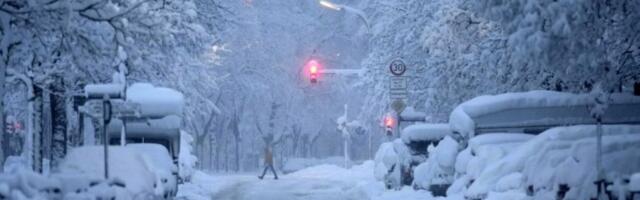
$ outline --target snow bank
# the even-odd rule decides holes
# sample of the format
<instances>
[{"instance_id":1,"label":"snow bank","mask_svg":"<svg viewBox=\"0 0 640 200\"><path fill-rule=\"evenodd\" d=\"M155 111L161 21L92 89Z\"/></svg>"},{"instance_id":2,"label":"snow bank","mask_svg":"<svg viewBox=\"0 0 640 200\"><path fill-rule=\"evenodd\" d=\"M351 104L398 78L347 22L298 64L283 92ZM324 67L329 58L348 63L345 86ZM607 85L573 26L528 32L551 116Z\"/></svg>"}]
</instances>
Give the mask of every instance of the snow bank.
<instances>
[{"instance_id":1,"label":"snow bank","mask_svg":"<svg viewBox=\"0 0 640 200\"><path fill-rule=\"evenodd\" d=\"M489 95L476 97L457 106L451 114L449 120L452 130L468 138L473 137L476 133L476 129L479 122L488 123L496 127L512 126L545 125L567 125L578 124L588 122L594 122L587 107L595 104L593 95L587 94L577 94L548 91L529 91L531 92L513 93L508 93L496 95ZM610 106L607 112L602 120L640 121L640 116L632 114L640 112L640 97L633 96L630 94L611 94L609 98L609 104L619 106ZM486 115L498 113L503 112L492 117L496 119L481 118ZM535 111L525 109L538 109Z\"/></svg>"},{"instance_id":2,"label":"snow bank","mask_svg":"<svg viewBox=\"0 0 640 200\"><path fill-rule=\"evenodd\" d=\"M336 156L334 157L330 157L321 159L313 158L289 158L285 163L282 169L282 172L286 174L290 173L306 168L314 166L327 164L334 165L343 165L344 163L344 159L345 158Z\"/></svg>"},{"instance_id":3,"label":"snow bank","mask_svg":"<svg viewBox=\"0 0 640 200\"><path fill-rule=\"evenodd\" d=\"M161 87L154 87L153 85L146 83L136 83L127 88L126 94L126 98L128 102L136 103L140 105L141 113L141 117L154 118L159 118L171 115L182 116L185 103L183 94L173 89Z\"/></svg>"},{"instance_id":4,"label":"snow bank","mask_svg":"<svg viewBox=\"0 0 640 200\"><path fill-rule=\"evenodd\" d=\"M574 199L588 199L593 193L593 182L595 178L595 146L596 126L592 125L580 125L582 126L560 127L551 129L518 146L515 150L498 160L487 165L486 169L480 172L475 181L468 189L465 196L472 197L479 197L508 188L518 187L517 180L521 181L520 186L529 185L542 194L546 190L550 190L559 184L568 184L571 189L567 194L567 198ZM620 125L603 126L603 166L607 174L607 179L612 180L640 171L640 154L636 153L640 150L640 126ZM515 174L522 174L523 178L511 177Z\"/></svg>"},{"instance_id":5,"label":"snow bank","mask_svg":"<svg viewBox=\"0 0 640 200\"><path fill-rule=\"evenodd\" d=\"M452 134L449 124L415 124L406 127L402 130L401 137L403 142L407 144L413 141L438 141L448 135Z\"/></svg>"}]
</instances>

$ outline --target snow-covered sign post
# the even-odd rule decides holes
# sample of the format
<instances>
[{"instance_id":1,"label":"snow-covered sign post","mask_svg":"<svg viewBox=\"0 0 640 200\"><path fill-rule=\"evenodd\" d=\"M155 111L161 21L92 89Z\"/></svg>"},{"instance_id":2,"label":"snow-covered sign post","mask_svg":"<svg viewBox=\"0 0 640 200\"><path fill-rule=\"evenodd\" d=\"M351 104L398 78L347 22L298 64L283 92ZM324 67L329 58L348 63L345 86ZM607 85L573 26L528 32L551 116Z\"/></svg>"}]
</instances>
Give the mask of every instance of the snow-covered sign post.
<instances>
[{"instance_id":1,"label":"snow-covered sign post","mask_svg":"<svg viewBox=\"0 0 640 200\"><path fill-rule=\"evenodd\" d=\"M85 98L88 100L102 100L102 105L101 110L86 111L86 109L82 109L90 116L96 118L101 118L100 122L102 127L102 140L104 148L104 169L105 178L108 178L108 140L106 130L106 126L109 122L111 118L111 99L124 99L125 84L113 83L111 84L93 84L85 86L84 90L85 94Z\"/></svg>"},{"instance_id":2,"label":"snow-covered sign post","mask_svg":"<svg viewBox=\"0 0 640 200\"><path fill-rule=\"evenodd\" d=\"M398 132L400 125L400 115L406 107L406 103L405 103L408 94L407 89L407 79L403 75L406 71L406 66L402 60L396 59L391 62L389 66L389 70L392 75L389 80L390 80L389 85L389 95L391 103L390 107L395 110L397 122L396 128L396 132Z\"/></svg>"},{"instance_id":3,"label":"snow-covered sign post","mask_svg":"<svg viewBox=\"0 0 640 200\"><path fill-rule=\"evenodd\" d=\"M597 145L596 156L596 171L597 177L595 183L597 187L597 199L604 199L603 195L606 190L606 184L604 174L602 167L602 139L603 135L602 126L602 118L607 108L607 102L608 98L606 94L602 90L599 84L592 92L594 104L590 111L591 116L597 121L597 128L596 132L597 136L596 141Z\"/></svg>"}]
</instances>

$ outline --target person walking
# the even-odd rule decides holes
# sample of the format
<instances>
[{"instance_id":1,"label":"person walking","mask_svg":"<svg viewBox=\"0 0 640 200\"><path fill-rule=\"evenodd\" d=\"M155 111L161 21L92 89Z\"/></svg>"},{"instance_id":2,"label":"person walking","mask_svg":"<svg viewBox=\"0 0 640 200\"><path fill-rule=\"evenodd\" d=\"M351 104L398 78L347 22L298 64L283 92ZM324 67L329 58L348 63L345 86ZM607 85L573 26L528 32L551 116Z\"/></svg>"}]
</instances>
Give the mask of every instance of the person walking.
<instances>
[{"instance_id":1,"label":"person walking","mask_svg":"<svg viewBox=\"0 0 640 200\"><path fill-rule=\"evenodd\" d=\"M258 176L259 179L263 179L268 169L270 169L274 175L276 181L278 178L277 174L273 166L273 156L271 151L269 147L267 147L269 146L265 147L264 160L265 167L261 176Z\"/></svg>"}]
</instances>

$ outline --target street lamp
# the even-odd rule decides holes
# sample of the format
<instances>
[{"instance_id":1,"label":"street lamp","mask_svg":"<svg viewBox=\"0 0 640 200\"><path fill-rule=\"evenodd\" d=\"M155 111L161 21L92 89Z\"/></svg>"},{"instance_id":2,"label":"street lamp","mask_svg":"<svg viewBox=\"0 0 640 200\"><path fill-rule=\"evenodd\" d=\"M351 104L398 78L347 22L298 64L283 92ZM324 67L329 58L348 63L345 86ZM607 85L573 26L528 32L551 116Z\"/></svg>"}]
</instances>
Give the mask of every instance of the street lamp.
<instances>
[{"instance_id":1,"label":"street lamp","mask_svg":"<svg viewBox=\"0 0 640 200\"><path fill-rule=\"evenodd\" d=\"M327 0L319 0L319 4L323 7L337 11L341 11L344 10L344 11L353 13L359 16L359 17L365 24L365 25L369 31L370 29L370 24L364 12L361 10L355 8L340 4L336 4Z\"/></svg>"}]
</instances>

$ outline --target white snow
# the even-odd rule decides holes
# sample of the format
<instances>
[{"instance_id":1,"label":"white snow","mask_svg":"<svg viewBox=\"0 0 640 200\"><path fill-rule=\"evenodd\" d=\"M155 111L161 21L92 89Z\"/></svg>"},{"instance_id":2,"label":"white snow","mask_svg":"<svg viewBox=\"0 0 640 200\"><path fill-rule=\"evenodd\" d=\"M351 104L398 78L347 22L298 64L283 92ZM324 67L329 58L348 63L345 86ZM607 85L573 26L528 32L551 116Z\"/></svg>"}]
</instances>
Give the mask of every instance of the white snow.
<instances>
[{"instance_id":1,"label":"white snow","mask_svg":"<svg viewBox=\"0 0 640 200\"><path fill-rule=\"evenodd\" d=\"M136 196L146 196L154 194L155 175L150 170L140 154L126 147L118 146L110 146L109 149L109 177L122 180L126 185L127 190L132 194ZM83 146L71 150L59 167L59 172L63 174L82 174L82 176L94 179L104 178L104 150L102 146Z\"/></svg>"},{"instance_id":2,"label":"white snow","mask_svg":"<svg viewBox=\"0 0 640 200\"><path fill-rule=\"evenodd\" d=\"M126 97L127 101L139 104L141 111L141 117L148 117L152 118L163 117L170 115L183 116L183 112L185 103L183 94L173 89L162 87L156 87L147 83L136 83L128 87L126 93Z\"/></svg>"},{"instance_id":3,"label":"white snow","mask_svg":"<svg viewBox=\"0 0 640 200\"><path fill-rule=\"evenodd\" d=\"M408 144L412 141L438 141L448 135L452 134L451 130L448 124L415 124L406 127L402 131L401 137L403 142Z\"/></svg>"},{"instance_id":4,"label":"white snow","mask_svg":"<svg viewBox=\"0 0 640 200\"><path fill-rule=\"evenodd\" d=\"M567 194L567 198L584 199L593 194L592 186L595 179L595 125L583 125L578 126L553 128L520 145L501 159L488 163L486 169L477 174L476 180L468 189L465 195L469 197L479 197L493 192L497 189L504 189L514 185L515 180L521 180L521 184L532 185L535 190L541 190L541 195L558 184L567 184L572 188ZM640 126L620 125L603 126L603 166L609 180L614 180L621 176L628 175L640 170L640 158L638 144L640 144ZM504 178L510 176L518 176L512 174L522 174L523 178ZM622 166L618 163L627 163Z\"/></svg>"},{"instance_id":5,"label":"white snow","mask_svg":"<svg viewBox=\"0 0 640 200\"><path fill-rule=\"evenodd\" d=\"M181 179L186 182L190 181L192 176L195 171L195 166L197 161L197 157L193 155L193 149L192 145L193 141L193 137L188 133L184 131L180 131L180 149L178 159L179 170L178 173Z\"/></svg>"},{"instance_id":6,"label":"white snow","mask_svg":"<svg viewBox=\"0 0 640 200\"><path fill-rule=\"evenodd\" d=\"M430 185L439 184L449 184L453 183L455 170L454 166L456 157L458 153L458 143L454 140L447 136L429 153L429 159L425 162L417 166L414 171L414 184L420 188L428 189Z\"/></svg>"},{"instance_id":7,"label":"white snow","mask_svg":"<svg viewBox=\"0 0 640 200\"><path fill-rule=\"evenodd\" d=\"M418 111L416 111L414 107L410 106L408 106L408 107L404 109L400 115L401 118L405 120L412 120L421 121L425 120L426 116L426 113Z\"/></svg>"},{"instance_id":8,"label":"white snow","mask_svg":"<svg viewBox=\"0 0 640 200\"><path fill-rule=\"evenodd\" d=\"M162 185L162 187L155 187L155 195L164 195L166 192L171 193L176 192L177 186L177 177L174 177L173 173L177 172L177 168L174 164L168 151L164 146L157 144L145 143L147 144L128 144L126 147L133 149L141 154L146 164L149 168L155 175L156 180L156 184Z\"/></svg>"},{"instance_id":9,"label":"white snow","mask_svg":"<svg viewBox=\"0 0 640 200\"><path fill-rule=\"evenodd\" d=\"M314 166L326 164L338 165L342 165L344 162L344 157L334 156L333 157L323 158L324 159L312 158L290 158L287 160L282 168L282 172L285 173L290 173Z\"/></svg>"},{"instance_id":10,"label":"white snow","mask_svg":"<svg viewBox=\"0 0 640 200\"><path fill-rule=\"evenodd\" d=\"M476 133L476 126L481 125L478 123L484 123L492 127L515 126L546 125L567 125L585 123L594 123L595 121L590 115L589 111L586 107L595 105L595 98L590 94L577 94L547 91L528 91L530 92L512 93L508 93L496 95L488 95L476 97L457 106L451 114L449 120L452 130L468 138L473 137ZM633 96L629 94L611 94L609 97L610 110L603 116L603 121L612 120L615 122L623 122L633 120L640 120L640 116L632 114L640 109L640 97ZM494 114L491 119L485 116L490 114Z\"/></svg>"}]
</instances>

